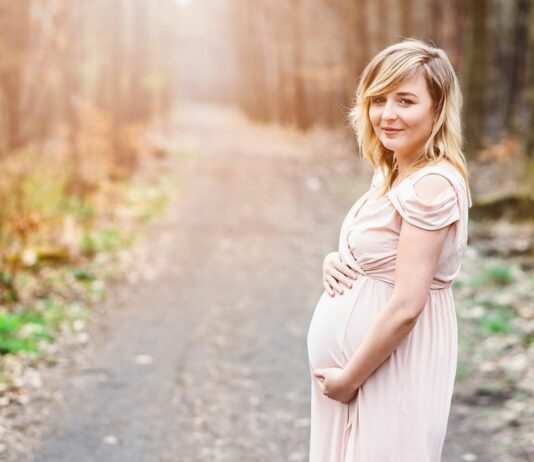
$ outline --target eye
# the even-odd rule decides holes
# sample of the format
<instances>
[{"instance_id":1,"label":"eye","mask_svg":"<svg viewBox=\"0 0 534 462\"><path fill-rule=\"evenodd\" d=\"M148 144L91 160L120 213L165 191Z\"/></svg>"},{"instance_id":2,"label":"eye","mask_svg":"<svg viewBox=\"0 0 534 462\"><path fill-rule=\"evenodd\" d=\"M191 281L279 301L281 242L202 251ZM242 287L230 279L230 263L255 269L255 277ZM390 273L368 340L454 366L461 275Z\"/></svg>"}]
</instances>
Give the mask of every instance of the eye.
<instances>
[{"instance_id":1,"label":"eye","mask_svg":"<svg viewBox=\"0 0 534 462\"><path fill-rule=\"evenodd\" d=\"M372 98L371 102L374 104L376 104L380 103L383 99L381 96L377 96L373 98Z\"/></svg>"},{"instance_id":2,"label":"eye","mask_svg":"<svg viewBox=\"0 0 534 462\"><path fill-rule=\"evenodd\" d=\"M403 98L400 100L402 104L413 104L413 102L412 101L408 99Z\"/></svg>"}]
</instances>

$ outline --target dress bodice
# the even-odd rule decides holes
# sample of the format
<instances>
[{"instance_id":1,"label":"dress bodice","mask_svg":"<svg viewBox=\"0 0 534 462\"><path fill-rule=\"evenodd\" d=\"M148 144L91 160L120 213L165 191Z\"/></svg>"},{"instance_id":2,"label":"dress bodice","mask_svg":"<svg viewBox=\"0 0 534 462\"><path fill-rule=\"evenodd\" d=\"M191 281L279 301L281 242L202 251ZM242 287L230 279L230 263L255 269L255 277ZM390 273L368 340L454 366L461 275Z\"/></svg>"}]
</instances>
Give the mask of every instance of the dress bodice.
<instances>
[{"instance_id":1,"label":"dress bodice","mask_svg":"<svg viewBox=\"0 0 534 462\"><path fill-rule=\"evenodd\" d=\"M359 198L346 215L340 231L339 251L343 260L361 274L393 284L398 243L402 220L426 230L436 230L450 225L431 285L431 289L439 289L449 287L460 271L462 257L466 250L468 232L467 225L469 204L465 182L461 174L452 168L441 164L424 167L409 175L394 187L383 197L370 199L384 180L379 170L374 173L370 189ZM438 173L449 181L451 186L438 195L430 204L417 197L414 187L415 183L425 175Z\"/></svg>"}]
</instances>

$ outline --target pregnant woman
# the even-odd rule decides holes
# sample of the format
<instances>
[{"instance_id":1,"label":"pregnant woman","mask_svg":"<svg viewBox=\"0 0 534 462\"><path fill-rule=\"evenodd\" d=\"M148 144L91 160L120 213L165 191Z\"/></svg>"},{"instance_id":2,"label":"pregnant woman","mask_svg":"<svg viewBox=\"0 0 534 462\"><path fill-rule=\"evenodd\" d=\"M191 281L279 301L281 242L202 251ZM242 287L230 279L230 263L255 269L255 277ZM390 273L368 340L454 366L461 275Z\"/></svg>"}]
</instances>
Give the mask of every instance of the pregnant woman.
<instances>
[{"instance_id":1,"label":"pregnant woman","mask_svg":"<svg viewBox=\"0 0 534 462\"><path fill-rule=\"evenodd\" d=\"M311 378L311 411L310 462L440 462L445 437L457 365L457 322L451 285L459 272L468 237L468 212L471 202L467 168L462 151L461 109L462 99L457 78L445 52L418 40L407 39L383 50L370 61L362 73L350 119L356 132L361 155L373 166L375 172L369 189L350 209L341 227L338 252L328 254L323 266L325 290L319 300L310 323L307 340Z\"/></svg>"}]
</instances>

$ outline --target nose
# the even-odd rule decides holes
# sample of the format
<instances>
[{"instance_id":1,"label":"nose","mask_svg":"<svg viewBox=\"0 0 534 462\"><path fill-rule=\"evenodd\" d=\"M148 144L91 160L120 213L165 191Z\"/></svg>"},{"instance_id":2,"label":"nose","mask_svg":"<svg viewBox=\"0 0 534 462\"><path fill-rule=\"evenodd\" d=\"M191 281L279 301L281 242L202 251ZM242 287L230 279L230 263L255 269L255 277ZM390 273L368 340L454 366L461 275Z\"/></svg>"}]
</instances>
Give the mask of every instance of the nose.
<instances>
[{"instance_id":1,"label":"nose","mask_svg":"<svg viewBox=\"0 0 534 462\"><path fill-rule=\"evenodd\" d=\"M389 100L385 103L382 114L382 119L387 120L395 119L396 115L394 105L394 101L390 100Z\"/></svg>"}]
</instances>

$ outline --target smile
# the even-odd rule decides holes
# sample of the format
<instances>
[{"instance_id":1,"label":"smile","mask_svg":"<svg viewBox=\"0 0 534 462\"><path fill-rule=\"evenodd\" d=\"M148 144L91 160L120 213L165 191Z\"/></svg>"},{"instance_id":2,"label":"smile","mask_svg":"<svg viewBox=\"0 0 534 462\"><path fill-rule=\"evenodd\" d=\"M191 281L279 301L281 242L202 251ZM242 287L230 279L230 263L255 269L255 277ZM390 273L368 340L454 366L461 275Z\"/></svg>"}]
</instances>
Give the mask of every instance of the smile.
<instances>
[{"instance_id":1,"label":"smile","mask_svg":"<svg viewBox=\"0 0 534 462\"><path fill-rule=\"evenodd\" d=\"M401 129L396 129L382 128L382 130L385 134L390 135L394 135L403 130Z\"/></svg>"}]
</instances>

